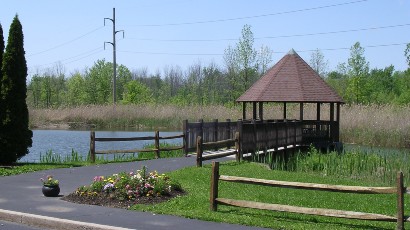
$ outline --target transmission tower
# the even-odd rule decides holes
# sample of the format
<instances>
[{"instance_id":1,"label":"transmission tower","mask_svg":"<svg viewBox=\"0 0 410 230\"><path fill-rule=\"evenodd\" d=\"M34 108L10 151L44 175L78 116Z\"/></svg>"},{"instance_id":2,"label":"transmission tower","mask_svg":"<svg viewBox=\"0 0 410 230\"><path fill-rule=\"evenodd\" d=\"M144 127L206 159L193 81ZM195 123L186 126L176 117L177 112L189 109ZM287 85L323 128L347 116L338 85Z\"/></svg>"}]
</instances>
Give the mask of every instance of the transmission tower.
<instances>
[{"instance_id":1,"label":"transmission tower","mask_svg":"<svg viewBox=\"0 0 410 230\"><path fill-rule=\"evenodd\" d=\"M108 43L112 45L113 47L113 104L116 104L116 64L116 34L119 32L123 32L123 39L124 37L124 30L120 30L116 31L115 27L116 23L115 16L115 8L113 8L113 18L104 18L104 27L105 25L105 21L108 20L112 21L113 25L113 42L104 42L104 50L105 48L105 44Z\"/></svg>"}]
</instances>

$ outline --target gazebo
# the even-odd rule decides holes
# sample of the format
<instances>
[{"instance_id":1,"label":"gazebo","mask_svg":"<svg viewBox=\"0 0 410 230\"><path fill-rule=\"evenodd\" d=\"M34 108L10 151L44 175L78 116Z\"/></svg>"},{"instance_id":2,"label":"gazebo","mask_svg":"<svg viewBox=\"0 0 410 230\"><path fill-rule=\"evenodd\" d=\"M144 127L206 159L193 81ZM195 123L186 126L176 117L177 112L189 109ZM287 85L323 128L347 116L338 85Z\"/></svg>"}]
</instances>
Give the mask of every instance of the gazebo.
<instances>
[{"instance_id":1,"label":"gazebo","mask_svg":"<svg viewBox=\"0 0 410 230\"><path fill-rule=\"evenodd\" d=\"M247 104L251 104L253 113L252 119L257 120L264 121L264 109L263 107L265 103L283 103L283 120L287 120L286 111L287 103L299 103L300 107L300 119L303 125L302 129L304 142L316 143L325 141L334 143L339 141L340 105L344 103L342 99L313 69L292 49L278 62L270 69L243 94L235 101L243 104L243 112L242 119L246 120L246 114ZM304 103L316 104L316 120L304 120ZM329 120L325 119L321 110L321 104L329 103ZM336 120L335 117L335 104L336 106Z\"/></svg>"}]
</instances>

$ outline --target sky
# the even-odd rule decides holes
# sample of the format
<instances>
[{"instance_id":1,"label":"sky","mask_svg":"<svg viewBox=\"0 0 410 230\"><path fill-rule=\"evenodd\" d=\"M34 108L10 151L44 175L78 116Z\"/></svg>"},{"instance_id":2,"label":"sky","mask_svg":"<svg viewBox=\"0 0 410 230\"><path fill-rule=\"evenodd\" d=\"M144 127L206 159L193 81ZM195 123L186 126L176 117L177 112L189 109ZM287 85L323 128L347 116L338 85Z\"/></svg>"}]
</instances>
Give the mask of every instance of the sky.
<instances>
[{"instance_id":1,"label":"sky","mask_svg":"<svg viewBox=\"0 0 410 230\"><path fill-rule=\"evenodd\" d=\"M308 64L313 51L319 48L328 62L328 71L335 70L339 63L346 63L350 55L350 47L358 41L365 50L364 54L371 68L384 68L394 64L396 70L404 70L408 68L404 54L406 44L410 42L410 0L316 0L312 1L300 0L197 0L148 0L124 0L120 1L106 0L37 0L1 0L0 21L6 43L10 24L17 13L23 27L24 41L29 77L36 73L40 73L61 66L68 76L77 71L83 72L101 58L109 62L113 62L113 46L107 42L113 42L113 23L106 18L113 18L113 9L115 7L117 63L124 65L132 71L146 69L150 74L160 73L167 67L178 66L185 70L190 66L198 63L205 65L212 63L224 68L223 54L226 48L236 46L241 35L241 31L244 25L250 25L254 38L254 47L257 51L262 46L268 46L273 52L271 66L281 59L290 49L294 49Z\"/></svg>"}]
</instances>

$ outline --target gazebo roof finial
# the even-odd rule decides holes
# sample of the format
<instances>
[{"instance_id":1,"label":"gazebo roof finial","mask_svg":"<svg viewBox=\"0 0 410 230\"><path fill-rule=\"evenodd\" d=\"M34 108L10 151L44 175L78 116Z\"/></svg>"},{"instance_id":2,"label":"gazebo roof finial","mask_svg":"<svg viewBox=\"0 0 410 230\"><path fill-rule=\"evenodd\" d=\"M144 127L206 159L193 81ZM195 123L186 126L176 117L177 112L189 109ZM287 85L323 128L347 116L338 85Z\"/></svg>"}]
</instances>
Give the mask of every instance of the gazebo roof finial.
<instances>
[{"instance_id":1,"label":"gazebo roof finial","mask_svg":"<svg viewBox=\"0 0 410 230\"><path fill-rule=\"evenodd\" d=\"M297 53L296 52L293 48L288 52L289 55L293 55Z\"/></svg>"}]
</instances>

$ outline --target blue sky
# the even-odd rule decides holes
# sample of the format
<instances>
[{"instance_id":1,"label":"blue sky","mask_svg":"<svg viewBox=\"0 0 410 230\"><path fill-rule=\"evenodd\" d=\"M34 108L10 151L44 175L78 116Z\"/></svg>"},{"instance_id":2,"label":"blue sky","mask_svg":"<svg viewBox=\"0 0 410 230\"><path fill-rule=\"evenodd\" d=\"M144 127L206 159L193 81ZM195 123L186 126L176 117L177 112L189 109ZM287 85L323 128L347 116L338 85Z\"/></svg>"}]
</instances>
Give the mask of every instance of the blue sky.
<instances>
[{"instance_id":1,"label":"blue sky","mask_svg":"<svg viewBox=\"0 0 410 230\"><path fill-rule=\"evenodd\" d=\"M0 11L0 22L3 28L3 35L7 41L9 27L15 14L19 15L25 37L25 48L29 75L53 67L58 63L62 64L67 74L85 69L92 66L96 60L101 59L112 62L112 46L107 44L104 51L104 42L112 42L112 23L107 20L104 27L104 18L112 18L113 8L116 8L116 30L125 30L125 39L121 33L117 33L117 63L125 65L131 70L147 68L150 73L161 71L167 66L179 66L184 70L191 65L199 62L205 65L213 62L223 68L223 51L230 45L234 47L241 35L241 30L245 24L250 25L255 38L254 47L268 46L273 52L272 66L293 47L308 63L313 49L320 49L329 63L329 70L334 70L339 63L346 62L350 53L349 48L357 41L365 48L365 56L371 68L383 68L393 64L397 70L406 70L407 66L404 55L405 43L410 43L410 0L316 0L312 1L300 0L204 0L200 1L186 0L160 1L156 0L144 1L136 0L132 1L80 0L61 1L49 0L2 0Z\"/></svg>"}]
</instances>

